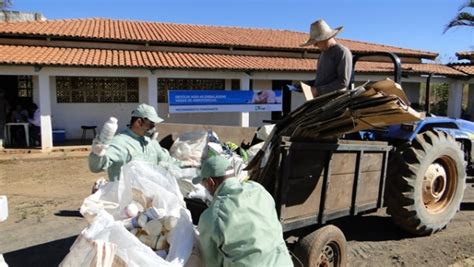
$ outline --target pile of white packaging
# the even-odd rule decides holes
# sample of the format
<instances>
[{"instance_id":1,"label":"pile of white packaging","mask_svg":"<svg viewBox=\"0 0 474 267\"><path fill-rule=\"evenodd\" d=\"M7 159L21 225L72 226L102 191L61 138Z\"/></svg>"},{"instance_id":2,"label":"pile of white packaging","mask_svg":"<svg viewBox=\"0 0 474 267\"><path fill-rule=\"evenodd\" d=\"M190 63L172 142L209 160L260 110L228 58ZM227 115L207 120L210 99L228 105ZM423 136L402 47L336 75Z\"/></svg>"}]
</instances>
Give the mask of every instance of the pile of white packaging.
<instances>
[{"instance_id":1,"label":"pile of white packaging","mask_svg":"<svg viewBox=\"0 0 474 267\"><path fill-rule=\"evenodd\" d=\"M161 167L141 162L131 162L123 167L119 181L108 183L86 199L81 207L81 212L90 224L81 234L71 248L70 252L62 262L60 266L118 266L122 265L133 266L190 266L188 262L193 262L193 266L200 266L200 260L196 235L189 212L185 207L184 201L175 178L170 176L166 170ZM100 256L101 262L96 264Z\"/></svg>"}]
</instances>

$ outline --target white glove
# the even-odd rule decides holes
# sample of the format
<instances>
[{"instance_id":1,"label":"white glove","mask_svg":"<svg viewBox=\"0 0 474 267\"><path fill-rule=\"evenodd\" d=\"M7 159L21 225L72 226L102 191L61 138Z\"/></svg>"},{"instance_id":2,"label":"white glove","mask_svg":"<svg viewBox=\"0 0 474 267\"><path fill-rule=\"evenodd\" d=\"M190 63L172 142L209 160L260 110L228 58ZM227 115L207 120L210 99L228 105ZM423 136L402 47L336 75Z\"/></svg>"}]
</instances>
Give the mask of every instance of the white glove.
<instances>
[{"instance_id":1,"label":"white glove","mask_svg":"<svg viewBox=\"0 0 474 267\"><path fill-rule=\"evenodd\" d=\"M159 132L155 131L152 136L151 139L151 140L155 140L158 141Z\"/></svg>"},{"instance_id":2,"label":"white glove","mask_svg":"<svg viewBox=\"0 0 474 267\"><path fill-rule=\"evenodd\" d=\"M98 139L98 137L94 138L91 149L91 151L95 154L100 157L104 156L108 147L108 145L101 143Z\"/></svg>"}]
</instances>

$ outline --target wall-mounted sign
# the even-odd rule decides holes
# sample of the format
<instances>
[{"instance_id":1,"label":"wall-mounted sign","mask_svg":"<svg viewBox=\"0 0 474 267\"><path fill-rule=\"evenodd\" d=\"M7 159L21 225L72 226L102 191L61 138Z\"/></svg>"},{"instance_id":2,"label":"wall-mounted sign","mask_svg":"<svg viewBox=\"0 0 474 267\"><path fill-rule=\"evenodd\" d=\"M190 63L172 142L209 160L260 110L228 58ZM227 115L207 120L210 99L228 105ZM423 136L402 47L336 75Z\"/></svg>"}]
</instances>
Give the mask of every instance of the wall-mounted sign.
<instances>
[{"instance_id":1,"label":"wall-mounted sign","mask_svg":"<svg viewBox=\"0 0 474 267\"><path fill-rule=\"evenodd\" d=\"M255 112L282 111L282 95L281 90L269 90L228 91L222 90L169 90L168 93L169 113L187 113L210 112Z\"/></svg>"}]
</instances>

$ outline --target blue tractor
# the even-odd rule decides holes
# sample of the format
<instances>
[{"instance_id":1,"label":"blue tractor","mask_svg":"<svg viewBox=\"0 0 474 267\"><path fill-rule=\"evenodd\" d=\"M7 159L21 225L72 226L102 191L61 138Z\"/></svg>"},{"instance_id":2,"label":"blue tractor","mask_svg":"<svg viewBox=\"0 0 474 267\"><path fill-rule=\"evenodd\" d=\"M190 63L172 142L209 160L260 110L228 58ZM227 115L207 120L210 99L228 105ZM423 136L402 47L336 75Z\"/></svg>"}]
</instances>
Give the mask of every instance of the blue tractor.
<instances>
[{"instance_id":1,"label":"blue tractor","mask_svg":"<svg viewBox=\"0 0 474 267\"><path fill-rule=\"evenodd\" d=\"M427 81L426 102L425 109L426 117L418 122L391 126L385 129L379 129L359 133L366 139L388 142L393 148L390 155L388 165L387 184L385 192L385 202L389 213L400 227L416 235L426 235L437 232L445 227L459 209L466 185L467 173L471 173L473 169L474 149L474 123L466 120L431 115L429 111L429 83L432 75L429 75ZM374 56L388 55L394 63L395 76L394 81L400 84L401 78L400 59L394 53L376 53L367 56ZM354 56L354 67L359 58L364 56ZM353 83L353 73L351 85Z\"/></svg>"}]
</instances>

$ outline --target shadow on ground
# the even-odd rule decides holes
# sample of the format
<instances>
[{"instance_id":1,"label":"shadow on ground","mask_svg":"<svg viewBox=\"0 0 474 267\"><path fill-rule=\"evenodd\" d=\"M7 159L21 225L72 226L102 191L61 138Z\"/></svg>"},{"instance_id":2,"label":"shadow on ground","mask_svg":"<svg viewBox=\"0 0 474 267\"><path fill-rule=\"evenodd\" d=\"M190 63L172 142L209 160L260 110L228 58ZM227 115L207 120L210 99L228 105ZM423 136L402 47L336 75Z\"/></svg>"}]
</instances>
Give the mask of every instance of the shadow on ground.
<instances>
[{"instance_id":1,"label":"shadow on ground","mask_svg":"<svg viewBox=\"0 0 474 267\"><path fill-rule=\"evenodd\" d=\"M413 236L405 232L395 225L390 217L372 216L357 216L355 217L348 217L337 220L332 223L339 227L343 232L348 241L354 240L357 241L376 241L399 240L412 237Z\"/></svg>"},{"instance_id":2,"label":"shadow on ground","mask_svg":"<svg viewBox=\"0 0 474 267\"><path fill-rule=\"evenodd\" d=\"M69 251L77 236L72 236L67 238L61 239L46 243L7 253L3 255L6 263L11 267L38 266L58 266L61 261L62 261Z\"/></svg>"},{"instance_id":3,"label":"shadow on ground","mask_svg":"<svg viewBox=\"0 0 474 267\"><path fill-rule=\"evenodd\" d=\"M61 217L83 217L79 210L61 210L58 212L54 213L54 215Z\"/></svg>"},{"instance_id":4,"label":"shadow on ground","mask_svg":"<svg viewBox=\"0 0 474 267\"><path fill-rule=\"evenodd\" d=\"M470 210L470 211L474 210L474 203L468 203L464 202L466 203L461 203L460 210L464 211L466 210Z\"/></svg>"}]
</instances>

